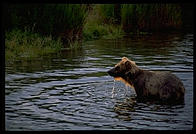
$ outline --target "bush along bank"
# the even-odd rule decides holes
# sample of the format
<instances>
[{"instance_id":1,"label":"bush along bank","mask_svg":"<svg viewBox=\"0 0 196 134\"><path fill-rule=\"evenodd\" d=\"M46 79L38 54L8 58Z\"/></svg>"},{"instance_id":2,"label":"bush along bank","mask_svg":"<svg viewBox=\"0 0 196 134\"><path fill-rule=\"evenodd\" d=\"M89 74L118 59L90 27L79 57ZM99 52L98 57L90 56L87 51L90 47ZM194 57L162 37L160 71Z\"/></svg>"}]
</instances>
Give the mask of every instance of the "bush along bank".
<instances>
[{"instance_id":1,"label":"bush along bank","mask_svg":"<svg viewBox=\"0 0 196 134\"><path fill-rule=\"evenodd\" d=\"M103 38L111 39L122 38L124 34L145 34L149 32L178 29L181 29L184 23L184 19L186 14L186 10L189 5L185 7L179 4L8 4L4 6L4 10L6 37L5 43L6 51L6 57L15 57L12 55L23 56L31 56L42 53L48 53L56 51L66 47L74 48L75 46L79 46L81 41L93 40ZM35 50L34 54L30 54L33 49ZM55 44L50 44L48 40L49 40ZM42 50L36 50L40 48ZM38 46L34 48L33 46Z\"/></svg>"},{"instance_id":2,"label":"bush along bank","mask_svg":"<svg viewBox=\"0 0 196 134\"><path fill-rule=\"evenodd\" d=\"M88 5L80 4L9 4L11 5L6 5L5 10L5 26L6 30L17 28L22 30L26 30L34 33L38 33L46 36L50 36L51 35L54 39L61 38L64 44L67 44L75 41L81 39L84 22L88 12Z\"/></svg>"},{"instance_id":3,"label":"bush along bank","mask_svg":"<svg viewBox=\"0 0 196 134\"><path fill-rule=\"evenodd\" d=\"M181 28L182 24L182 12L181 8L179 4L122 4L121 7L121 22L123 30L128 33L129 32L135 32L139 31L146 32L152 32L170 30L177 29Z\"/></svg>"},{"instance_id":4,"label":"bush along bank","mask_svg":"<svg viewBox=\"0 0 196 134\"><path fill-rule=\"evenodd\" d=\"M91 5L92 9L87 16L83 31L83 38L86 40L90 40L102 38L111 38L111 39L124 37L122 36L125 34L146 34L156 32L161 32L175 30L179 30L182 28L183 24L183 17L182 15L184 11L181 5L179 4L93 4L95 5Z\"/></svg>"},{"instance_id":5,"label":"bush along bank","mask_svg":"<svg viewBox=\"0 0 196 134\"><path fill-rule=\"evenodd\" d=\"M73 46L69 44L78 44L74 42L82 40L82 33L84 22L88 12L88 5L80 4L8 4L4 6L4 14L5 18L4 22L5 26L5 55L6 59L21 57L38 57L38 56L60 51L61 48Z\"/></svg>"},{"instance_id":6,"label":"bush along bank","mask_svg":"<svg viewBox=\"0 0 196 134\"><path fill-rule=\"evenodd\" d=\"M24 57L22 58L37 58L37 57L46 55L50 53L54 53L60 51L63 45L59 38L58 40L51 39L53 38L50 36L42 36L38 34L33 33L26 31L25 32L21 30L17 29L15 29L9 32L6 32L5 37L5 59L8 60Z\"/></svg>"}]
</instances>

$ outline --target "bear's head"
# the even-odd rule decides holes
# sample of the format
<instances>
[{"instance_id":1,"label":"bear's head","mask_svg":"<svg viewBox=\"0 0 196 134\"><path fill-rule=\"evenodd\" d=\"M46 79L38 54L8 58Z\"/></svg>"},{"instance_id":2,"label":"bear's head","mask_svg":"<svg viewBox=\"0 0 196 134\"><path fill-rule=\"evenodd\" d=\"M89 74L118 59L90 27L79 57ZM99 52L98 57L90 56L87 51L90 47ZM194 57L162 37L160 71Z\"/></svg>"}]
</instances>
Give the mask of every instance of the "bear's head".
<instances>
[{"instance_id":1,"label":"bear's head","mask_svg":"<svg viewBox=\"0 0 196 134\"><path fill-rule=\"evenodd\" d=\"M135 63L136 62L132 61L125 57L123 57L119 63L115 65L115 67L108 71L108 74L111 76L115 77L119 77L123 78L127 76L127 75L131 75L135 73L138 69L138 68Z\"/></svg>"}]
</instances>

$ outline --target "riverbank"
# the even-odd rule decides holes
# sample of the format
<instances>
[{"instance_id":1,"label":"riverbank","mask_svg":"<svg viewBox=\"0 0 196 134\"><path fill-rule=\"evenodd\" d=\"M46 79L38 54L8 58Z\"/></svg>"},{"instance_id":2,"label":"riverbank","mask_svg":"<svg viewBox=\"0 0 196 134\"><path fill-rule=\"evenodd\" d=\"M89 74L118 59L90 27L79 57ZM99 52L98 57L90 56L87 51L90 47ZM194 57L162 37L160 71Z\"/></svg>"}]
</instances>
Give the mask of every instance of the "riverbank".
<instances>
[{"instance_id":1,"label":"riverbank","mask_svg":"<svg viewBox=\"0 0 196 134\"><path fill-rule=\"evenodd\" d=\"M5 33L5 59L8 60L19 58L35 58L46 55L51 53L55 53L61 50L62 46L62 43L59 38L59 40L55 40L50 36L42 36L38 34L34 33L31 33L27 31L22 31L18 29L14 29L14 30Z\"/></svg>"},{"instance_id":2,"label":"riverbank","mask_svg":"<svg viewBox=\"0 0 196 134\"><path fill-rule=\"evenodd\" d=\"M61 50L65 48L65 45L61 39L55 39L51 37L53 36L45 36L35 33L33 33L29 31L24 31L17 29L13 29L13 30L5 32L5 59L8 60L16 59L21 58L25 58L30 59L35 58L53 53L57 53L61 51ZM78 49L81 44L86 42L87 41L101 39L113 39L122 38L124 34L120 27L119 26L107 25L88 24L84 27L83 38L82 42L74 41L76 42L71 42L68 44L66 44L66 48L69 49Z\"/></svg>"},{"instance_id":3,"label":"riverbank","mask_svg":"<svg viewBox=\"0 0 196 134\"><path fill-rule=\"evenodd\" d=\"M155 32L160 32L164 31L169 32L175 30L181 30L184 25L191 23L187 21L184 24L184 17L188 13L183 9L188 9L179 4L75 4L45 4L41 5L37 4L30 5L26 5L6 5L5 12L5 50L5 60L22 57L29 58L37 57L53 53L57 53L65 48L72 49L78 49L84 42L92 40L103 39L114 39L123 38L124 35L144 35ZM191 19L191 15L187 18ZM51 14L50 9L53 9ZM15 17L20 16L22 17Z\"/></svg>"}]
</instances>

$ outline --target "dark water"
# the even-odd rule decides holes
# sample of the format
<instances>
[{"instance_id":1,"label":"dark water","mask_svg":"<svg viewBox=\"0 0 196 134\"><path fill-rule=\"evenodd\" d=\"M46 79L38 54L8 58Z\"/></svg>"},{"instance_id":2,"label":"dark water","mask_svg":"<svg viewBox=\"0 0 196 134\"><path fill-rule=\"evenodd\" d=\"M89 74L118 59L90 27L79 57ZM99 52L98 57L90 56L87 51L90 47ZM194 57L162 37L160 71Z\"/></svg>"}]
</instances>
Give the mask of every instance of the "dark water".
<instances>
[{"instance_id":1,"label":"dark water","mask_svg":"<svg viewBox=\"0 0 196 134\"><path fill-rule=\"evenodd\" d=\"M193 125L193 34L172 33L174 34L163 34L149 35L142 37L136 37L112 40L104 40L92 41L85 43L79 50L64 50L59 56L55 55L39 58L35 60L16 60L10 63L6 62L5 83L5 124L6 130L107 130L122 129L120 130L133 129L143 130L147 129L164 130L173 130L177 129L188 130L192 129ZM182 81L186 89L185 96L185 105L170 106L154 104L146 104L133 101L135 94L136 93L119 81L116 81L106 73L107 71L120 61L123 55L135 61L139 67L148 70L154 70L170 71L177 75Z\"/></svg>"}]
</instances>

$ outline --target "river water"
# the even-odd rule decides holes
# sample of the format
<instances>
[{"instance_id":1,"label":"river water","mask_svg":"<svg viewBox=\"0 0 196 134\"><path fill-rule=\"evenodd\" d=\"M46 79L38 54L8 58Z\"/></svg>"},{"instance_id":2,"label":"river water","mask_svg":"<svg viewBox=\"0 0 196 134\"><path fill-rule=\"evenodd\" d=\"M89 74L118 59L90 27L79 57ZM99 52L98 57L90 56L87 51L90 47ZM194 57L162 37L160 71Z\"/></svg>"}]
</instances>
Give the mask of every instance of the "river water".
<instances>
[{"instance_id":1,"label":"river water","mask_svg":"<svg viewBox=\"0 0 196 134\"><path fill-rule=\"evenodd\" d=\"M127 37L120 39L90 41L82 44L79 49L69 50L64 50L60 53L31 60L22 59L11 62L6 61L5 78L5 129L8 130L95 130L125 130L129 129L134 130L144 130L148 129L159 130L189 130L193 128L193 34L186 33L164 33L162 34ZM186 89L185 94L185 104L172 106L146 103L139 103L134 101L135 93L132 89L120 81L116 81L110 76L106 72L119 62L124 55L137 63L139 67L147 70L160 71L170 71L181 79Z\"/></svg>"}]
</instances>

